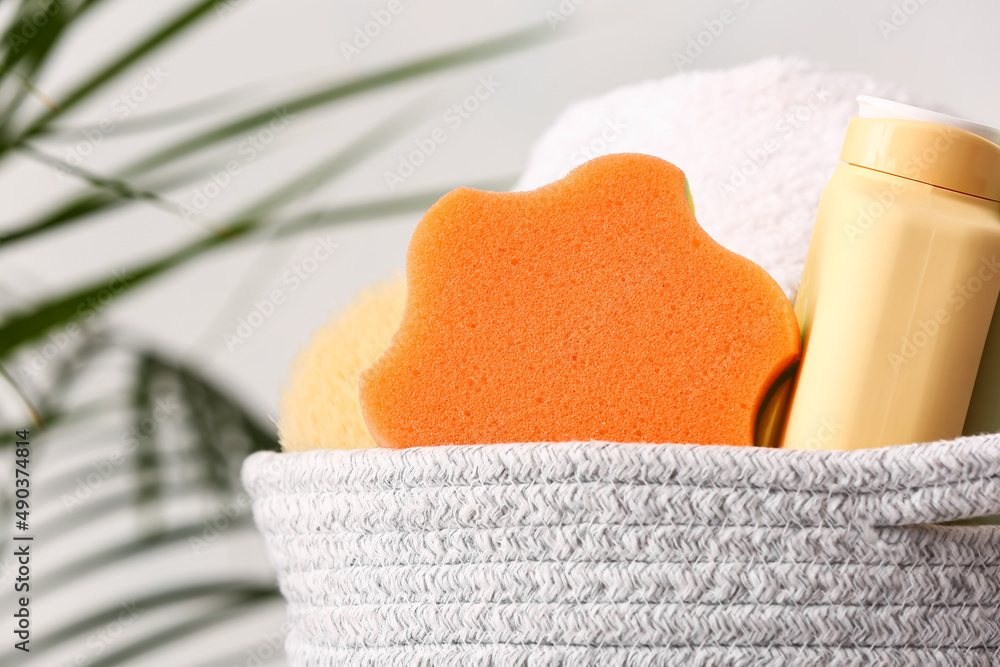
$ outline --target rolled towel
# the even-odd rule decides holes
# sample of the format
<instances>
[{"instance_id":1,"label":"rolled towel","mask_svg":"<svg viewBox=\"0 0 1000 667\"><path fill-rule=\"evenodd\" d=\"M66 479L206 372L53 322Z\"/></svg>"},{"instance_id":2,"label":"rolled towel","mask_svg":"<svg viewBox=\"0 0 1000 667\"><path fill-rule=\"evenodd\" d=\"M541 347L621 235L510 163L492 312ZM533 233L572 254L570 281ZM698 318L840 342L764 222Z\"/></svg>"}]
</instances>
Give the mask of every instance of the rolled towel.
<instances>
[{"instance_id":1,"label":"rolled towel","mask_svg":"<svg viewBox=\"0 0 1000 667\"><path fill-rule=\"evenodd\" d=\"M586 160L605 153L638 152L658 156L680 166L688 177L700 224L719 243L753 261L769 272L791 299L800 279L819 198L836 165L848 120L857 113L856 96L866 94L936 109L941 106L914 96L895 85L879 82L867 75L835 72L800 58L769 58L727 70L688 72L622 87L571 105L536 143L517 189L532 189L561 177Z\"/></svg>"}]
</instances>

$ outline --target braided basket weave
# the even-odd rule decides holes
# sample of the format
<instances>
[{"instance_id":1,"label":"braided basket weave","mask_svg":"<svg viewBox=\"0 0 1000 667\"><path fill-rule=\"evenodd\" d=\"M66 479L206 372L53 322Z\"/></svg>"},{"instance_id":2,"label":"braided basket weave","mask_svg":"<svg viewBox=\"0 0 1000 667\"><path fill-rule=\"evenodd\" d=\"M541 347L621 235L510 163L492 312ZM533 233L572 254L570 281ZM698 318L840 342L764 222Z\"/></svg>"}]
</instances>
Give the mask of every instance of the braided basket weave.
<instances>
[{"instance_id":1,"label":"braided basket weave","mask_svg":"<svg viewBox=\"0 0 1000 667\"><path fill-rule=\"evenodd\" d=\"M928 525L1000 513L1000 436L982 436L954 441L851 452L803 452L717 446L562 443L255 454L244 464L244 481L289 604L289 663L295 667L370 665L529 666L872 665L1000 665L1000 525Z\"/></svg>"}]
</instances>

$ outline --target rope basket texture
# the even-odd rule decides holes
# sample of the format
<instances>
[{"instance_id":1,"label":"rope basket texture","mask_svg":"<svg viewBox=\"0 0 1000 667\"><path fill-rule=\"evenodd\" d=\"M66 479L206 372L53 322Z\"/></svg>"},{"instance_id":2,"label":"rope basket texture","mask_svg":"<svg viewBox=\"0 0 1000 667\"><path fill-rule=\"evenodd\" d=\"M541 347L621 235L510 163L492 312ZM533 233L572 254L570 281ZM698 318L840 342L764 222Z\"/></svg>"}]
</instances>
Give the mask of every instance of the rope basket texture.
<instances>
[{"instance_id":1,"label":"rope basket texture","mask_svg":"<svg viewBox=\"0 0 1000 667\"><path fill-rule=\"evenodd\" d=\"M556 443L255 454L246 461L242 475L289 606L289 663L295 667L377 665L629 667L725 665L941 665L1000 665L1000 525L932 525L1000 513L1000 436L979 436L952 441L849 452L818 452L668 444Z\"/></svg>"}]
</instances>

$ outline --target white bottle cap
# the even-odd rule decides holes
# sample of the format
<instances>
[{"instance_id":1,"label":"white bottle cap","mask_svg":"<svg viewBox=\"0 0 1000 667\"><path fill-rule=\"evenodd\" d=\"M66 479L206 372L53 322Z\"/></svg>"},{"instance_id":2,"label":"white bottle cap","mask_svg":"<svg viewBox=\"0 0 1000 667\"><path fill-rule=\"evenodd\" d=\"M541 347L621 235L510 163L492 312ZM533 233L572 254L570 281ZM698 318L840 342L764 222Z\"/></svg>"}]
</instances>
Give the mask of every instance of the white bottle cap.
<instances>
[{"instance_id":1,"label":"white bottle cap","mask_svg":"<svg viewBox=\"0 0 1000 667\"><path fill-rule=\"evenodd\" d=\"M859 115L863 118L879 118L922 121L936 123L961 129L984 138L1000 146L1000 129L941 113L901 103L865 95L857 96L857 101L859 105Z\"/></svg>"}]
</instances>

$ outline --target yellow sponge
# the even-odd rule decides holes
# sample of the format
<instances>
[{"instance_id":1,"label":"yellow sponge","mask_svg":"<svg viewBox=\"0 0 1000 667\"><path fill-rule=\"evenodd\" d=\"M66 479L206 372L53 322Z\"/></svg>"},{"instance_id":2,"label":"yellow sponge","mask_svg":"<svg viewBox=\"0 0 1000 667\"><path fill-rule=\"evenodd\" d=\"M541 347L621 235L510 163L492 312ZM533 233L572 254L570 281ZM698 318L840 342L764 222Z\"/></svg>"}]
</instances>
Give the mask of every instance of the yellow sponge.
<instances>
[{"instance_id":1,"label":"yellow sponge","mask_svg":"<svg viewBox=\"0 0 1000 667\"><path fill-rule=\"evenodd\" d=\"M360 293L355 301L313 334L307 347L300 352L292 364L289 385L282 393L278 430L282 448L286 451L368 448L376 445L364 423L359 402L358 378L361 371L372 365L387 347L401 321L406 298L405 279L400 275L393 280L376 284Z\"/></svg>"}]
</instances>

